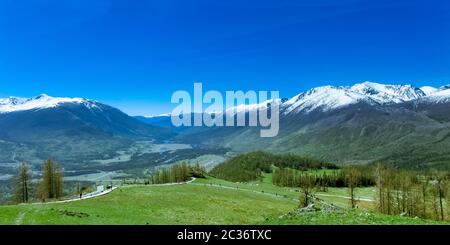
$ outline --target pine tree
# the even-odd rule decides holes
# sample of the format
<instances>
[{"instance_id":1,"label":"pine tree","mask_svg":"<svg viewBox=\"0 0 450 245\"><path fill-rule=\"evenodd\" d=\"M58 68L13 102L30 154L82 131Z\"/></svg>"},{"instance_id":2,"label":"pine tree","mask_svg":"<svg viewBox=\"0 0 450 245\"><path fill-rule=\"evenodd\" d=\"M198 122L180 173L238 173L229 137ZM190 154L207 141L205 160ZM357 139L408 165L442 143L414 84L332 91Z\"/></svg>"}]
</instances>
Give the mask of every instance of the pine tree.
<instances>
[{"instance_id":1,"label":"pine tree","mask_svg":"<svg viewBox=\"0 0 450 245\"><path fill-rule=\"evenodd\" d=\"M27 203L29 200L29 193L31 181L31 177L28 165L26 163L22 163L19 169L17 177L15 179L15 186L14 201L18 203Z\"/></svg>"},{"instance_id":2,"label":"pine tree","mask_svg":"<svg viewBox=\"0 0 450 245\"><path fill-rule=\"evenodd\" d=\"M62 197L63 193L63 174L62 170L59 165L55 163L52 159L49 159L44 162L42 170L43 174L42 180L39 187L40 191L40 195L43 201L47 199L58 199Z\"/></svg>"}]
</instances>

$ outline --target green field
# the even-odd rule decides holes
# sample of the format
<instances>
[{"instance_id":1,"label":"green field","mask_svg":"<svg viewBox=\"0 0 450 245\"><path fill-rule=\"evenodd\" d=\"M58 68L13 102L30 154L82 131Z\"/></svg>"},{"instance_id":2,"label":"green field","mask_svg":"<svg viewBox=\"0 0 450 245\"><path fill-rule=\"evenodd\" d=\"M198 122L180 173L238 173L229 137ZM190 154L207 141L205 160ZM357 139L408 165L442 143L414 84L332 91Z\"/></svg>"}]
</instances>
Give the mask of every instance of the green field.
<instances>
[{"instance_id":1,"label":"green field","mask_svg":"<svg viewBox=\"0 0 450 245\"><path fill-rule=\"evenodd\" d=\"M273 218L265 221L264 224L272 224L285 225L289 224L293 225L300 224L316 225L327 224L337 224L344 225L359 224L357 225L365 224L382 225L411 224L449 224L447 223L430 220L407 218L409 217L402 217L394 215L387 215L359 210L344 210L339 212L315 212L303 213L294 217L289 217L289 216L277 218Z\"/></svg>"},{"instance_id":2,"label":"green field","mask_svg":"<svg viewBox=\"0 0 450 245\"><path fill-rule=\"evenodd\" d=\"M293 216L285 214L294 213L298 204L296 200L300 194L293 188L281 188L271 184L271 175L265 175L263 181L253 183L239 184L213 178L199 179L189 184L165 186L127 186L121 187L107 195L90 199L65 203L49 204L28 204L5 206L0 206L0 224L7 224L375 224L413 224L436 223L434 221L376 214L369 209L361 208L352 212L344 207L333 213L320 211L305 213ZM347 207L348 199L337 197L329 197L336 206ZM328 194L336 193L340 195L345 195L345 190L337 190L329 188ZM359 191L365 195L373 192L369 189L363 188Z\"/></svg>"},{"instance_id":3,"label":"green field","mask_svg":"<svg viewBox=\"0 0 450 245\"><path fill-rule=\"evenodd\" d=\"M284 196L293 199L298 199L299 195L299 188L283 187L276 186L272 184L272 174L262 173L263 177L261 181L257 181L246 183L235 183L215 178L209 177L206 179L197 179L194 183L196 184L217 185L233 187L237 187L240 189L251 190L267 194L269 193ZM315 193L317 197L341 207L348 207L349 203L349 198L343 198L348 196L347 188L327 188L329 189L325 192L319 190ZM361 188L356 188L355 192L357 198L375 199L375 188L371 187L363 187ZM365 201L359 201L359 206L369 209L373 209L373 203Z\"/></svg>"},{"instance_id":4,"label":"green field","mask_svg":"<svg viewBox=\"0 0 450 245\"><path fill-rule=\"evenodd\" d=\"M36 204L5 206L0 207L0 223L5 224L251 224L263 222L267 218L284 214L296 206L295 202L281 198L275 198L261 194L186 184L187 185L163 186L144 186L122 187L105 196L91 199L67 203L51 204Z\"/></svg>"}]
</instances>

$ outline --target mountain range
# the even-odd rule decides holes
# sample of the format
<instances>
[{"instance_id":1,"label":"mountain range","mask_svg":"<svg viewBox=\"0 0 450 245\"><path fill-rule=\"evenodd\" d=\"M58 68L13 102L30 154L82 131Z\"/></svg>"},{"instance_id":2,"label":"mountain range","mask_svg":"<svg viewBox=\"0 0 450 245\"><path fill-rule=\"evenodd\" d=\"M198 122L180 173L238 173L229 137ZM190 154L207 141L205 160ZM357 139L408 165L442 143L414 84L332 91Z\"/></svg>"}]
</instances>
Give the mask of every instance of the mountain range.
<instances>
[{"instance_id":1,"label":"mountain range","mask_svg":"<svg viewBox=\"0 0 450 245\"><path fill-rule=\"evenodd\" d=\"M115 108L92 100L77 98L56 98L43 94L36 97L26 99L24 98L11 97L0 99L0 163L0 167L13 163L24 161L34 164L39 164L46 158L53 157L62 162L67 166L81 166L93 160L116 154L116 152L127 148L136 140L158 141L171 136L170 130L145 124Z\"/></svg>"},{"instance_id":2,"label":"mountain range","mask_svg":"<svg viewBox=\"0 0 450 245\"><path fill-rule=\"evenodd\" d=\"M271 101L280 105L280 134L273 138L259 138L259 128L243 127L216 127L199 130L186 129L176 137L181 141L210 146L228 147L235 151L249 151L261 149L274 152L293 152L343 164L369 164L380 162L406 168L450 168L450 86L435 88L427 86L419 88L409 85L387 85L371 82L364 82L350 86L326 86L314 88L290 98ZM259 105L240 106L236 111L241 110L249 111L264 106L265 102ZM152 118L162 124L165 120L170 122L170 116L166 115Z\"/></svg>"},{"instance_id":3,"label":"mountain range","mask_svg":"<svg viewBox=\"0 0 450 245\"><path fill-rule=\"evenodd\" d=\"M170 124L170 114L153 117L132 117L115 108L93 100L78 98L55 98L44 94L31 98L11 97L0 99L0 168L21 161L29 161L38 163L50 156L55 157L69 166L83 166L97 159L110 158L119 152L129 148L135 141L188 143L201 149L228 149L235 152L243 152L262 149L273 152L292 152L342 164L370 164L381 162L398 167L411 168L450 168L450 86L435 88L427 86L419 88L409 85L388 85L371 82L364 82L350 86L326 86L314 88L290 98L278 99L252 105L238 105L235 110L248 112L260 108L270 109L274 102L280 105L280 132L275 138L259 138L259 128L251 127L191 127L175 128Z\"/></svg>"}]
</instances>

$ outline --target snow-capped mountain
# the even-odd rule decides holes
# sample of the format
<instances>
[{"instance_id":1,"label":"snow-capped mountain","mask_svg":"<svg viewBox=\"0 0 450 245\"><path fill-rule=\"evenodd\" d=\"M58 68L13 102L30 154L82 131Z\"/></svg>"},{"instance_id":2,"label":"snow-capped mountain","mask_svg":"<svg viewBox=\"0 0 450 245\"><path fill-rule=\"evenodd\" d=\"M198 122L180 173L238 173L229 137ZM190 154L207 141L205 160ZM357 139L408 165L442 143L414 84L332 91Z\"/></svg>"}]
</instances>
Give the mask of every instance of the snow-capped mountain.
<instances>
[{"instance_id":1,"label":"snow-capped mountain","mask_svg":"<svg viewBox=\"0 0 450 245\"><path fill-rule=\"evenodd\" d=\"M262 149L280 152L294 152L347 163L367 163L377 160L383 161L387 159L396 163L409 164L409 159L419 159L416 164L439 164L449 160L450 134L450 86L444 86L439 88L427 87L418 88L410 85L387 85L371 82L364 82L350 86L326 86L314 88L288 99L274 99L250 105L240 105L223 111L248 112L253 110L268 109L277 104L280 105L280 134L275 138L260 139L259 129L252 127L205 127L199 128L185 127L174 129L169 115L161 115L154 117L131 117L115 108L92 100L77 98L58 98L42 95L30 99L13 97L0 99L0 151L0 156L9 154L12 148L39 159L48 155L57 156L64 161L75 164L86 159L95 159L128 146L135 140L171 140L198 145L205 145L209 148L220 147L230 148L235 151L244 151ZM430 154L437 157L429 160Z\"/></svg>"},{"instance_id":2,"label":"snow-capped mountain","mask_svg":"<svg viewBox=\"0 0 450 245\"><path fill-rule=\"evenodd\" d=\"M224 112L229 114L254 111L268 108L272 105L278 104L283 115L302 113L309 113L315 110L325 112L330 111L351 105L360 103L364 103L368 105L384 105L397 104L412 101L440 102L450 100L450 85L437 88L429 86L424 86L420 88L409 85L388 85L368 81L349 86L327 86L317 87L301 93L289 99L272 99L262 102L254 104L242 104L225 109ZM171 114L166 114L155 118L169 118ZM203 113L212 113L210 110Z\"/></svg>"},{"instance_id":3,"label":"snow-capped mountain","mask_svg":"<svg viewBox=\"0 0 450 245\"><path fill-rule=\"evenodd\" d=\"M8 140L20 142L34 142L44 140L51 138L66 137L69 135L91 137L95 136L100 137L109 137L113 136L128 137L153 137L159 134L155 128L143 123L115 108L93 100L78 98L65 98L53 97L43 94L36 97L30 98L25 98L9 97L4 99L0 99L0 140Z\"/></svg>"},{"instance_id":4,"label":"snow-capped mountain","mask_svg":"<svg viewBox=\"0 0 450 245\"><path fill-rule=\"evenodd\" d=\"M282 100L279 122L279 134L273 138L260 138L259 128L251 127L215 127L193 132L186 131L179 135L180 141L212 147L226 147L238 152L260 150L279 152L290 152L307 155L330 161L348 164L365 164L379 162L389 163L396 167L421 168L447 166L450 159L450 99L450 87L433 88L429 87L418 88L410 85L386 85L370 82L365 82L349 86L328 86L318 87L299 94L286 101ZM268 108L262 103L235 108L246 112L253 109Z\"/></svg>"},{"instance_id":5,"label":"snow-capped mountain","mask_svg":"<svg viewBox=\"0 0 450 245\"><path fill-rule=\"evenodd\" d=\"M418 102L437 103L443 103L450 102L450 89L448 88L443 88L445 89L439 88L441 89L436 89L427 96L418 101Z\"/></svg>"},{"instance_id":6,"label":"snow-capped mountain","mask_svg":"<svg viewBox=\"0 0 450 245\"><path fill-rule=\"evenodd\" d=\"M232 115L240 113L245 113L250 111L261 110L265 110L269 108L273 105L281 105L283 102L283 100L278 98L276 99L270 99L259 103L253 104L242 104L228 108L223 112L228 115ZM209 113L214 113L212 112L206 112Z\"/></svg>"},{"instance_id":7,"label":"snow-capped mountain","mask_svg":"<svg viewBox=\"0 0 450 245\"><path fill-rule=\"evenodd\" d=\"M261 103L245 105L244 104L226 109L225 112L235 111L236 112L247 112L260 109L266 109L272 104L279 104L284 115L295 113L308 113L317 110L324 112L344 107L350 105L360 103L365 103L369 105L383 105L401 103L424 98L434 93L443 90L430 87L417 88L411 85L386 85L373 82L364 82L350 86L325 86L313 88L308 91L299 94L289 99L283 99L269 100Z\"/></svg>"},{"instance_id":8,"label":"snow-capped mountain","mask_svg":"<svg viewBox=\"0 0 450 245\"><path fill-rule=\"evenodd\" d=\"M363 94L352 91L344 87L325 86L321 87L314 88L306 92L300 94L283 103L282 107L286 107L284 114L303 112L307 113L316 110L327 111L338 108L348 105L353 104L364 101L368 103L376 103L371 98Z\"/></svg>"},{"instance_id":9,"label":"snow-capped mountain","mask_svg":"<svg viewBox=\"0 0 450 245\"><path fill-rule=\"evenodd\" d=\"M434 87L428 86L424 86L420 88L427 96L432 94L440 90L440 89Z\"/></svg>"},{"instance_id":10,"label":"snow-capped mountain","mask_svg":"<svg viewBox=\"0 0 450 245\"><path fill-rule=\"evenodd\" d=\"M90 159L99 159L118 150L125 149L136 140L154 141L169 138L171 134L170 130L146 124L132 117L113 107L93 100L77 98L59 98L46 95L29 98L8 97L0 100L0 163L11 161L13 152L18 158L35 163L39 163L49 155L67 164L80 164Z\"/></svg>"},{"instance_id":11,"label":"snow-capped mountain","mask_svg":"<svg viewBox=\"0 0 450 245\"><path fill-rule=\"evenodd\" d=\"M411 85L387 85L371 82L365 82L354 85L347 89L355 92L363 94L367 96L381 104L399 103L416 99L426 96L426 94L419 88L415 87Z\"/></svg>"},{"instance_id":12,"label":"snow-capped mountain","mask_svg":"<svg viewBox=\"0 0 450 245\"><path fill-rule=\"evenodd\" d=\"M162 114L154 115L140 116L141 117L148 119L163 117L169 117L172 115L169 113L164 113Z\"/></svg>"},{"instance_id":13,"label":"snow-capped mountain","mask_svg":"<svg viewBox=\"0 0 450 245\"><path fill-rule=\"evenodd\" d=\"M78 98L71 98L53 97L44 94L31 98L26 98L10 97L0 100L0 137L11 138L29 138L36 133L42 132L48 135L62 135L82 129L79 134L84 130L97 133L130 136L151 136L155 134L154 130L146 125L115 108L93 100Z\"/></svg>"},{"instance_id":14,"label":"snow-capped mountain","mask_svg":"<svg viewBox=\"0 0 450 245\"><path fill-rule=\"evenodd\" d=\"M350 86L343 86L339 87L331 86L326 86L314 88L308 91L295 96L282 105L286 107L285 114L301 112L306 113L316 110L327 111L358 103L366 103L370 105L380 105L400 103L421 98L426 96L426 93L419 88L409 85L387 85L371 82L364 82Z\"/></svg>"},{"instance_id":15,"label":"snow-capped mountain","mask_svg":"<svg viewBox=\"0 0 450 245\"><path fill-rule=\"evenodd\" d=\"M443 90L450 89L450 84L442 86L438 89L440 90Z\"/></svg>"},{"instance_id":16,"label":"snow-capped mountain","mask_svg":"<svg viewBox=\"0 0 450 245\"><path fill-rule=\"evenodd\" d=\"M21 111L32 110L36 110L56 107L63 104L68 103L83 105L89 108L99 108L97 102L90 100L79 98L72 98L52 97L45 94L42 94L38 96L31 98L27 98L11 97L0 99L0 113L5 113Z\"/></svg>"},{"instance_id":17,"label":"snow-capped mountain","mask_svg":"<svg viewBox=\"0 0 450 245\"><path fill-rule=\"evenodd\" d=\"M424 86L420 88L427 95L416 102L420 103L424 103L422 102L431 103L443 103L450 102L450 85L445 85L438 88L433 87L429 86Z\"/></svg>"}]
</instances>

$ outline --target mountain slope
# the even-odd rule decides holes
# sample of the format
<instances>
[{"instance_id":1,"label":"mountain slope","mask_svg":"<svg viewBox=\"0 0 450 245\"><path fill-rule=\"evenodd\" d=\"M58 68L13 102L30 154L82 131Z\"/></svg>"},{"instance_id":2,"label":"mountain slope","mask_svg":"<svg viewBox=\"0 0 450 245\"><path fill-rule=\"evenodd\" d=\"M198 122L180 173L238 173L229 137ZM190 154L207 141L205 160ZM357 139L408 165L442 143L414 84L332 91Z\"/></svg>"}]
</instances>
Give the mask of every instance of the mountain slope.
<instances>
[{"instance_id":1,"label":"mountain slope","mask_svg":"<svg viewBox=\"0 0 450 245\"><path fill-rule=\"evenodd\" d=\"M380 161L397 166L411 168L427 168L431 167L450 168L450 97L450 89L441 88L433 92L425 92L418 88L408 85L385 85L366 82L348 87L339 87L327 86L312 89L283 102L280 106L280 130L279 135L273 138L259 138L260 129L253 127L215 127L191 134L177 136L185 141L212 146L227 147L240 152L259 150L263 149L274 152L292 152L343 164L368 164Z\"/></svg>"},{"instance_id":2,"label":"mountain slope","mask_svg":"<svg viewBox=\"0 0 450 245\"><path fill-rule=\"evenodd\" d=\"M399 103L421 98L427 95L426 93L420 89L409 85L386 85L370 82L365 82L349 87L341 87L329 86L317 87L294 97L281 105L287 109L283 112L286 114L290 113L309 112L316 110L320 110L324 112L340 108L354 104L363 103L371 105L383 105Z\"/></svg>"},{"instance_id":3,"label":"mountain slope","mask_svg":"<svg viewBox=\"0 0 450 245\"><path fill-rule=\"evenodd\" d=\"M82 163L86 160L98 158L108 154L112 154L118 150L126 148L135 140L144 140L153 141L170 137L170 130L147 125L113 107L91 100L75 98L55 98L45 95L41 95L30 99L26 99L10 97L0 100L0 153L0 162L7 162L24 160L36 163L50 156L69 165Z\"/></svg>"}]
</instances>

